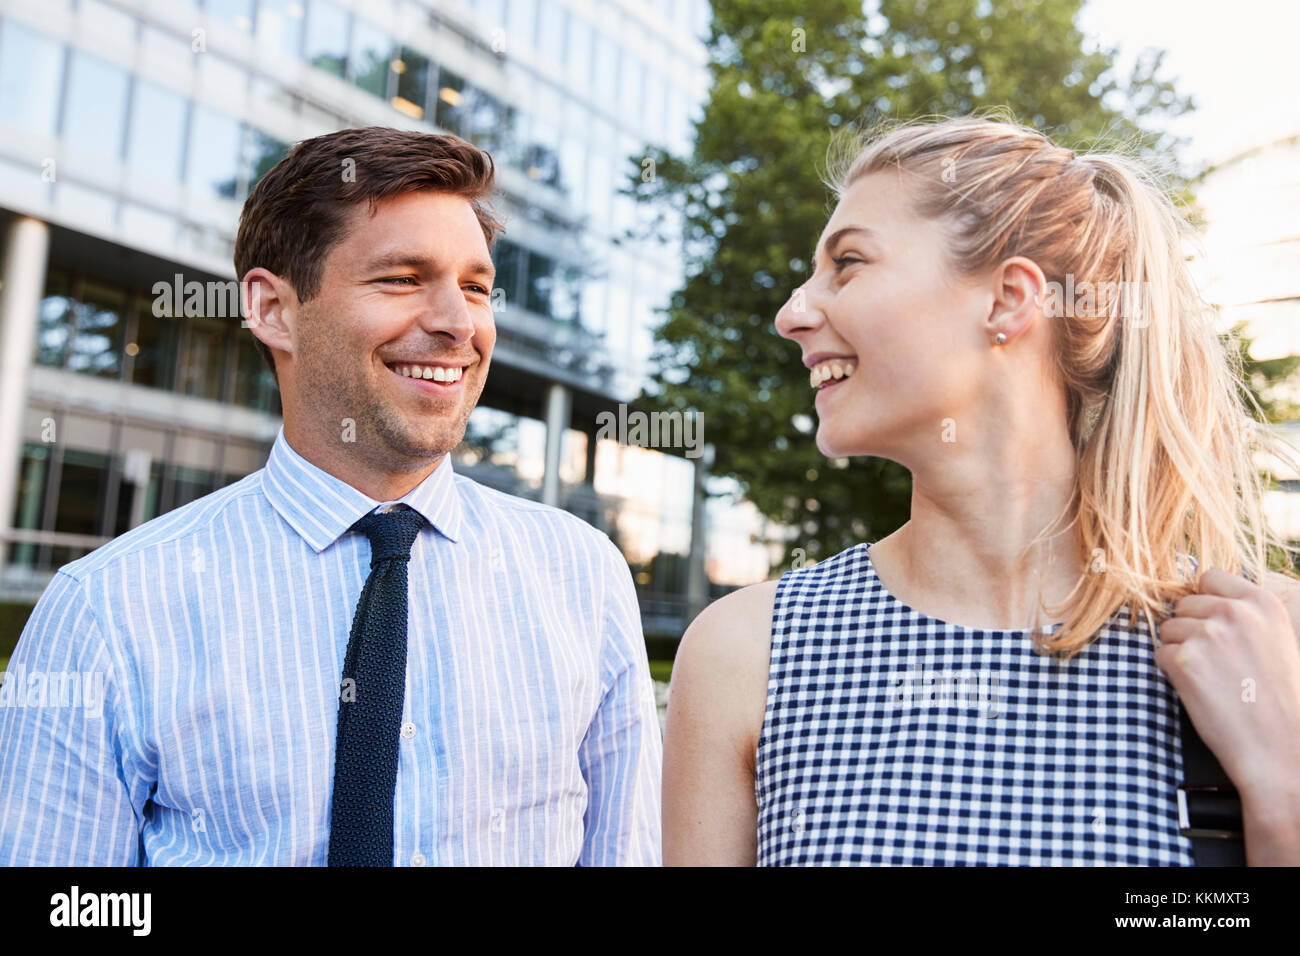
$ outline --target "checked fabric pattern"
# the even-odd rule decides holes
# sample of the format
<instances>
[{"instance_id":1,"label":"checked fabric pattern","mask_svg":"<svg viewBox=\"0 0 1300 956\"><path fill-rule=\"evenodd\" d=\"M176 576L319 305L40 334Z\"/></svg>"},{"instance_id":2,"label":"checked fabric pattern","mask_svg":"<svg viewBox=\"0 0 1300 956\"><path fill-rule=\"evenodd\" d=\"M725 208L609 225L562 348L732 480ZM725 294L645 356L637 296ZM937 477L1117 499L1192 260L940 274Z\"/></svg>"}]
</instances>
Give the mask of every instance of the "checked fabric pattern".
<instances>
[{"instance_id":1,"label":"checked fabric pattern","mask_svg":"<svg viewBox=\"0 0 1300 956\"><path fill-rule=\"evenodd\" d=\"M370 572L359 598L346 653L341 683L328 857L328 866L392 866L394 853L394 797L398 764L400 727L404 703L407 653L408 582L407 565L415 539L426 522L422 515L403 504L392 511L366 514L351 527L353 531L366 535L371 545Z\"/></svg>"},{"instance_id":2,"label":"checked fabric pattern","mask_svg":"<svg viewBox=\"0 0 1300 956\"><path fill-rule=\"evenodd\" d=\"M775 597L767 704L757 751L758 865L1192 865L1191 840L1179 834L1175 790L1182 773L1177 694L1154 662L1153 641L1143 620L1130 630L1113 618L1101 636L1069 662L1034 653L1029 631L969 629L920 614L884 590L864 543L817 564L783 574Z\"/></svg>"}]
</instances>

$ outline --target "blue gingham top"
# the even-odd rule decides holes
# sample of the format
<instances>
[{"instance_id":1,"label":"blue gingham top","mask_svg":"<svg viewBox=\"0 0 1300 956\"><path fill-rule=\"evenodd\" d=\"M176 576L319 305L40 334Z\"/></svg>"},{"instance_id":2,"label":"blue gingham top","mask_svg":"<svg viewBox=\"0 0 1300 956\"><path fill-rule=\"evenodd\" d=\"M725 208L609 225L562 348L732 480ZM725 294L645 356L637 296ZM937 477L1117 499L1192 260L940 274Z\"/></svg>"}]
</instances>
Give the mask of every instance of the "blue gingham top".
<instances>
[{"instance_id":1,"label":"blue gingham top","mask_svg":"<svg viewBox=\"0 0 1300 956\"><path fill-rule=\"evenodd\" d=\"M1191 841L1179 833L1175 789L1182 776L1178 699L1154 660L1154 645L1144 620L1129 630L1123 609L1096 640L1069 662L1034 653L1029 630L982 630L953 624L916 612L883 589L865 543L822 562L783 574L775 596L766 712L757 749L758 865L1192 865Z\"/></svg>"}]
</instances>

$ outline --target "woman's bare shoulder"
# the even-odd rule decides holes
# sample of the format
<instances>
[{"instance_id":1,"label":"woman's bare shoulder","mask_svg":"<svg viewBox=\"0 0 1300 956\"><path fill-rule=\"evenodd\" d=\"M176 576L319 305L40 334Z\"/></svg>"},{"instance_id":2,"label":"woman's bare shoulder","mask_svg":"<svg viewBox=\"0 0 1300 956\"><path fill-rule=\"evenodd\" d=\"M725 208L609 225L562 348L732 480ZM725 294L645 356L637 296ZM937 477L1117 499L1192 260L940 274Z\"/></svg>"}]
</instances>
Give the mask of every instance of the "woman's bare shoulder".
<instances>
[{"instance_id":1,"label":"woman's bare shoulder","mask_svg":"<svg viewBox=\"0 0 1300 956\"><path fill-rule=\"evenodd\" d=\"M762 724L766 701L770 655L772 614L778 581L773 580L738 589L712 603L694 619L684 635L675 659L670 696L670 722L674 697L692 711L707 710L710 723L725 728L745 750L751 750Z\"/></svg>"},{"instance_id":2,"label":"woman's bare shoulder","mask_svg":"<svg viewBox=\"0 0 1300 956\"><path fill-rule=\"evenodd\" d=\"M679 652L688 651L692 656L719 664L738 666L761 659L765 673L770 653L771 624L776 592L779 581L771 580L741 588L716 600L701 612L686 630Z\"/></svg>"}]
</instances>

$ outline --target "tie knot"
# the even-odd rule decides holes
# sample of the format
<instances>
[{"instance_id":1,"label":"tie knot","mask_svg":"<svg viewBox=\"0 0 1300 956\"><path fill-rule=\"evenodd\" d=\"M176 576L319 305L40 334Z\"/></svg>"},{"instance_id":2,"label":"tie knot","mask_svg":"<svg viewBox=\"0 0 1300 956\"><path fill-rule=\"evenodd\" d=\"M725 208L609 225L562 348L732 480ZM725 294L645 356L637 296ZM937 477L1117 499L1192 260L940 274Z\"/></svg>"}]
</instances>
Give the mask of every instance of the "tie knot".
<instances>
[{"instance_id":1,"label":"tie knot","mask_svg":"<svg viewBox=\"0 0 1300 956\"><path fill-rule=\"evenodd\" d=\"M366 535L371 545L371 567L384 560L395 558L409 561L412 545L420 530L426 523L423 515L403 504L389 512L367 514L354 523L351 530Z\"/></svg>"}]
</instances>

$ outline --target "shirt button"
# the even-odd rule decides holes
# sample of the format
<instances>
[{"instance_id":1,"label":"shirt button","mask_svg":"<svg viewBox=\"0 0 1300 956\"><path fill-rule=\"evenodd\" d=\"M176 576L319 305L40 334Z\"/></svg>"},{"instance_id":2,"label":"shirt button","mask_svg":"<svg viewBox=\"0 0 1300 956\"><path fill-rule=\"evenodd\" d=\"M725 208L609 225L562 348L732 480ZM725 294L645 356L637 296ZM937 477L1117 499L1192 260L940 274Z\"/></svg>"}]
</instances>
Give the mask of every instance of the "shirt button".
<instances>
[{"instance_id":1,"label":"shirt button","mask_svg":"<svg viewBox=\"0 0 1300 956\"><path fill-rule=\"evenodd\" d=\"M416 727L413 723L407 722L401 728L401 736L408 740L413 739L416 733Z\"/></svg>"},{"instance_id":2,"label":"shirt button","mask_svg":"<svg viewBox=\"0 0 1300 956\"><path fill-rule=\"evenodd\" d=\"M426 859L424 855L417 852L411 858L410 865L414 867L422 867L426 865Z\"/></svg>"}]
</instances>

